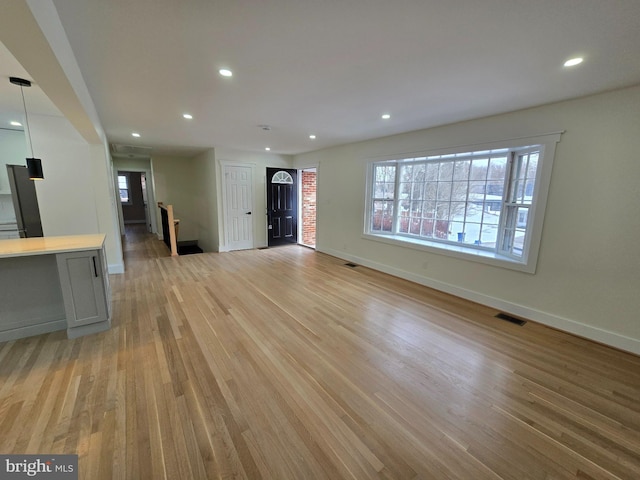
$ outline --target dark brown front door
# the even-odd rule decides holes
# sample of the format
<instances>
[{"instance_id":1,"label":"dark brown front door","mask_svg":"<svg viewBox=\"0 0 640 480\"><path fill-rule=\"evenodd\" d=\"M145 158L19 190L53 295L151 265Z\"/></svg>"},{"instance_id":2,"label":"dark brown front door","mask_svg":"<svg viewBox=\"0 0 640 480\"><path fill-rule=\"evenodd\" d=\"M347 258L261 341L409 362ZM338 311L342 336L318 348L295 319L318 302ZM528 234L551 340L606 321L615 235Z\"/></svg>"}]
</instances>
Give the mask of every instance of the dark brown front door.
<instances>
[{"instance_id":1,"label":"dark brown front door","mask_svg":"<svg viewBox=\"0 0 640 480\"><path fill-rule=\"evenodd\" d=\"M268 246L274 246L297 243L297 171L292 169L267 168L267 205L268 227Z\"/></svg>"}]
</instances>

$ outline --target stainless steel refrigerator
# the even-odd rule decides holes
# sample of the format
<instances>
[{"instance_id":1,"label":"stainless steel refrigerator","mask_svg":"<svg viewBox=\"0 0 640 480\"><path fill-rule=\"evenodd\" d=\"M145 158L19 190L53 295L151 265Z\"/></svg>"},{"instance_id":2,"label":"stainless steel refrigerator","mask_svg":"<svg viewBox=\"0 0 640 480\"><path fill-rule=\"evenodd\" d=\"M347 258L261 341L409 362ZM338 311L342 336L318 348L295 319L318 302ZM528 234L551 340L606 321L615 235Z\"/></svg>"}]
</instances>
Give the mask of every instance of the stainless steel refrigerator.
<instances>
[{"instance_id":1,"label":"stainless steel refrigerator","mask_svg":"<svg viewBox=\"0 0 640 480\"><path fill-rule=\"evenodd\" d=\"M34 181L29 179L28 171L26 166L18 165L6 165L8 174L9 181L19 234L21 238L32 237L42 237L43 235L39 208Z\"/></svg>"}]
</instances>

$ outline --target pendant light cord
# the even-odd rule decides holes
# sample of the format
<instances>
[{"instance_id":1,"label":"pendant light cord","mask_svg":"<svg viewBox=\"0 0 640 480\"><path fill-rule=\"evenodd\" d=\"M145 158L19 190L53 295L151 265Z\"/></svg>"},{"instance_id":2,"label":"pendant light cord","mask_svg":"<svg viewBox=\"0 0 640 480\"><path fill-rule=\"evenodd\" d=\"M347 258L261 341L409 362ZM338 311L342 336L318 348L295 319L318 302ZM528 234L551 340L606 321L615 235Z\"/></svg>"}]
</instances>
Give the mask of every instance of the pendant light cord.
<instances>
[{"instance_id":1,"label":"pendant light cord","mask_svg":"<svg viewBox=\"0 0 640 480\"><path fill-rule=\"evenodd\" d=\"M27 109L26 110L26 105L23 87L22 84L20 87L22 96L24 112L25 112L25 122L27 130L27 132L29 140L29 144L31 155L31 157L34 157L31 137L31 133L29 125Z\"/></svg>"}]
</instances>

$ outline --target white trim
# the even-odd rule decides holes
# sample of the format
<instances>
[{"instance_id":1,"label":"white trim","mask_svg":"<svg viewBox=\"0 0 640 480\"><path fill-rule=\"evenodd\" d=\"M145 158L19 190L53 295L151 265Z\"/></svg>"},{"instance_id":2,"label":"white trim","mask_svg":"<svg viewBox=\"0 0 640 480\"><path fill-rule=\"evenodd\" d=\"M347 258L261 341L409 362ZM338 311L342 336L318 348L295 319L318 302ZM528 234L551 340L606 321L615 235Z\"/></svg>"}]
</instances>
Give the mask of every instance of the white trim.
<instances>
[{"instance_id":1,"label":"white trim","mask_svg":"<svg viewBox=\"0 0 640 480\"><path fill-rule=\"evenodd\" d=\"M123 274L125 271L124 264L122 263L118 263L114 264L108 264L108 273L111 274Z\"/></svg>"},{"instance_id":2,"label":"white trim","mask_svg":"<svg viewBox=\"0 0 640 480\"><path fill-rule=\"evenodd\" d=\"M290 185L294 184L294 181L290 173L285 170L279 170L272 176L271 181L270 183L274 184L290 184Z\"/></svg>"},{"instance_id":3,"label":"white trim","mask_svg":"<svg viewBox=\"0 0 640 480\"><path fill-rule=\"evenodd\" d=\"M119 220L122 219L122 228L124 228L124 217L121 209L123 204L119 201L119 190L117 180L118 171L127 172L132 172L145 174L147 195L147 203L145 225L149 222L151 225L151 233L156 235L161 241L163 237L161 229L158 229L157 216L157 203L155 199L155 182L153 172L153 159L151 158L141 160L148 161L148 168L131 168L125 167L121 169L117 169L112 158L110 162L112 170L115 171L115 188L119 205L118 210ZM120 235L124 235L124 230L120 230Z\"/></svg>"},{"instance_id":4,"label":"white trim","mask_svg":"<svg viewBox=\"0 0 640 480\"><path fill-rule=\"evenodd\" d=\"M330 249L315 250L380 271L440 291L471 301L566 332L581 337L632 353L640 356L640 340L624 336L617 333L582 323L576 320L560 316L491 296L419 275L394 267L342 252Z\"/></svg>"},{"instance_id":5,"label":"white trim","mask_svg":"<svg viewBox=\"0 0 640 480\"><path fill-rule=\"evenodd\" d=\"M303 196L302 187L303 189L302 173L306 171L313 171L316 176L316 244L317 242L317 170L318 170L317 166L302 168L297 169L298 187L298 244L311 248L315 249L317 247L315 245L311 246L303 243Z\"/></svg>"},{"instance_id":6,"label":"white trim","mask_svg":"<svg viewBox=\"0 0 640 480\"><path fill-rule=\"evenodd\" d=\"M494 266L529 273L535 273L535 266L527 265L515 259L505 256L499 254L494 251L477 249L463 244L459 244L435 242L430 242L427 240L405 236L385 235L379 235L364 233L360 237L366 240L379 242L399 247L425 251L431 253Z\"/></svg>"},{"instance_id":7,"label":"white trim","mask_svg":"<svg viewBox=\"0 0 640 480\"><path fill-rule=\"evenodd\" d=\"M131 198L131 191L130 176L128 171L118 171L117 174L117 179L116 177L117 182L118 198L122 206L123 205L129 206L133 204ZM124 177L125 179L127 195L127 201L122 201L120 192L121 188L120 184L119 177Z\"/></svg>"}]
</instances>

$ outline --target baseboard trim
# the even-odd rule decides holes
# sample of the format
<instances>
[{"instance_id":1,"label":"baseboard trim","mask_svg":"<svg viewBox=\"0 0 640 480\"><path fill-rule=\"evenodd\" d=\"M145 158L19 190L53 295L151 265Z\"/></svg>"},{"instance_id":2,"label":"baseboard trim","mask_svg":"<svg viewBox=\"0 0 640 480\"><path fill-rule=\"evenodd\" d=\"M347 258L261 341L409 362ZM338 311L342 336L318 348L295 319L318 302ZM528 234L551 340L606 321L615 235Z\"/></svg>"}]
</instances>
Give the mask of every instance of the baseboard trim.
<instances>
[{"instance_id":1,"label":"baseboard trim","mask_svg":"<svg viewBox=\"0 0 640 480\"><path fill-rule=\"evenodd\" d=\"M317 251L342 259L346 260L407 280L484 305L488 306L512 315L523 318L615 348L635 354L640 356L640 340L624 336L617 333L589 325L570 319L487 295L409 272L384 264L376 262L340 251L329 249L323 249Z\"/></svg>"},{"instance_id":2,"label":"baseboard trim","mask_svg":"<svg viewBox=\"0 0 640 480\"><path fill-rule=\"evenodd\" d=\"M108 267L108 273L111 274L123 274L125 271L124 267L124 263L117 263L115 264L109 264Z\"/></svg>"},{"instance_id":3,"label":"baseboard trim","mask_svg":"<svg viewBox=\"0 0 640 480\"><path fill-rule=\"evenodd\" d=\"M5 342L42 334L67 329L67 323L66 318L62 319L54 320L38 324L15 328L13 329L0 332L0 342Z\"/></svg>"}]
</instances>

